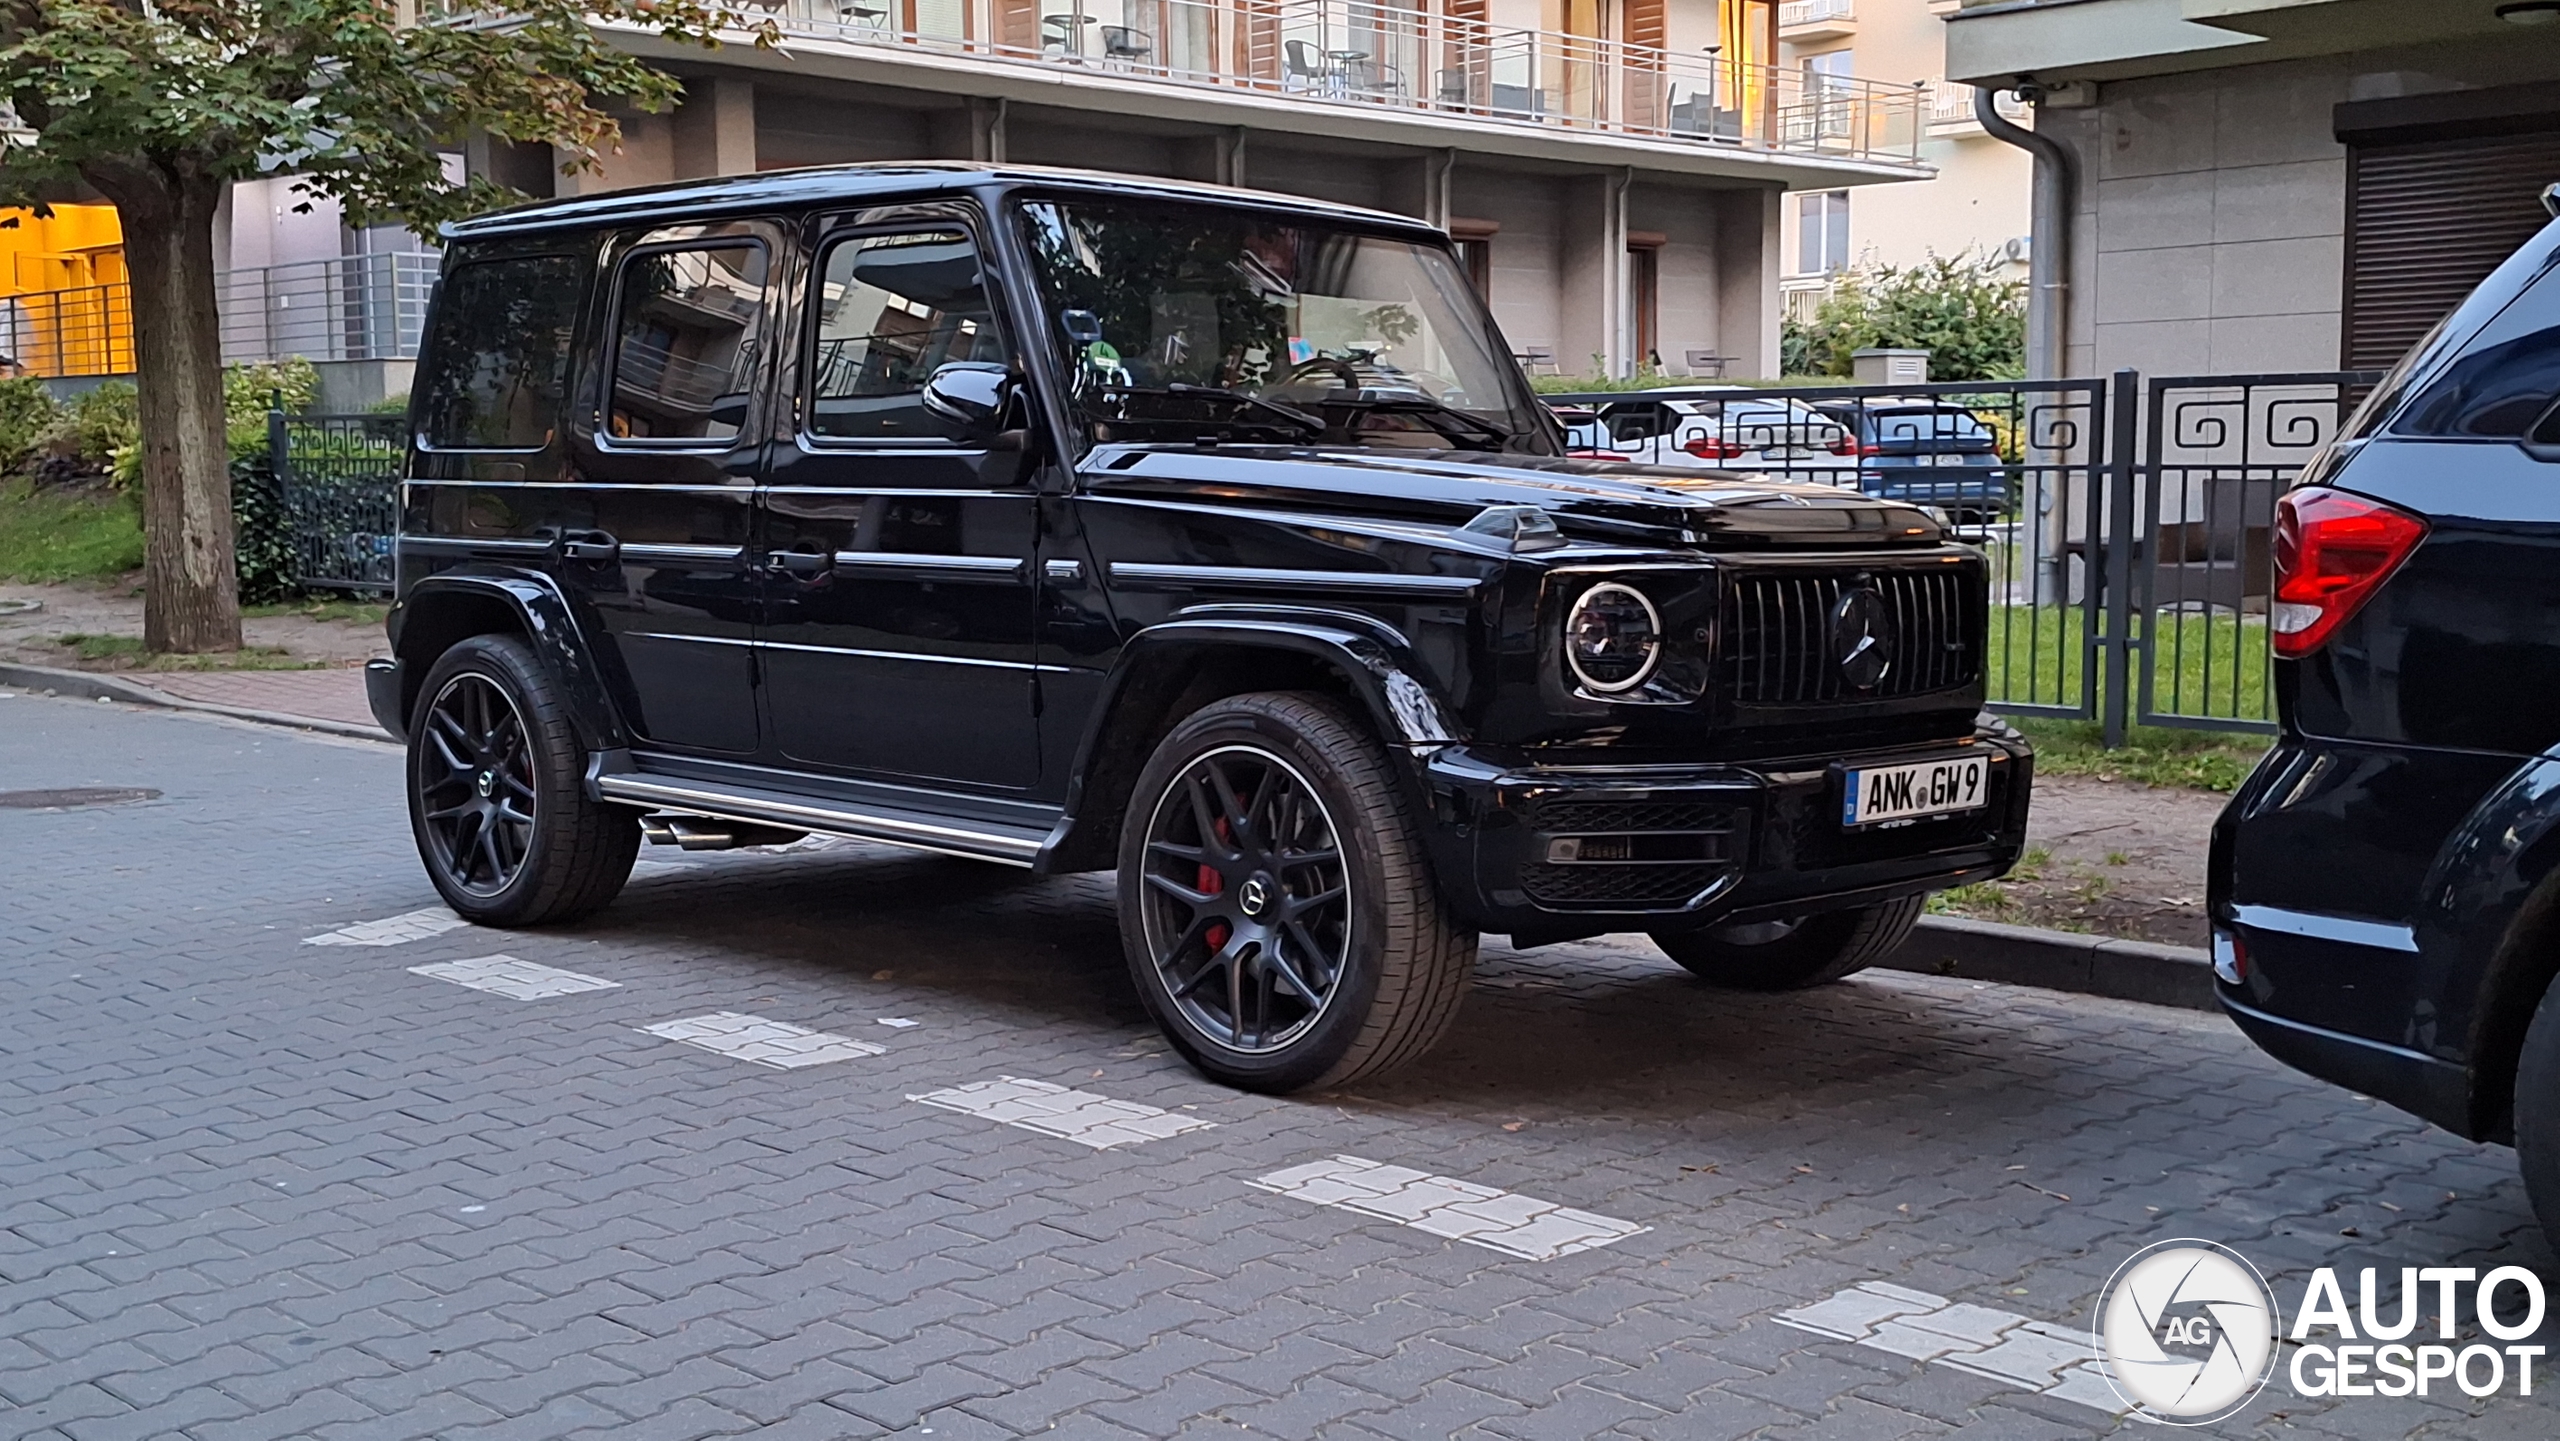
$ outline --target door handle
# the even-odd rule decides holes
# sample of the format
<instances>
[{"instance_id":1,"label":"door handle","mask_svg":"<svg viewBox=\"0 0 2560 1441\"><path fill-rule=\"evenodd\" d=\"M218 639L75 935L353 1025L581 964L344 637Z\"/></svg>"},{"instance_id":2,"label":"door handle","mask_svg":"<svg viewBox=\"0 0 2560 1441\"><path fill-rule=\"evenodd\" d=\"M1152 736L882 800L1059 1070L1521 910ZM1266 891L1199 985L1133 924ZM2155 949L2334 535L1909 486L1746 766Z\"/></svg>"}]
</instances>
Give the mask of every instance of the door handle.
<instances>
[{"instance_id":1,"label":"door handle","mask_svg":"<svg viewBox=\"0 0 2560 1441\"><path fill-rule=\"evenodd\" d=\"M603 562L616 560L619 556L620 544L613 535L601 531L572 531L564 534L562 542L562 555L567 560Z\"/></svg>"},{"instance_id":2,"label":"door handle","mask_svg":"<svg viewBox=\"0 0 2560 1441\"><path fill-rule=\"evenodd\" d=\"M831 569L834 563L833 551L776 550L768 553L768 566L801 577L815 576Z\"/></svg>"}]
</instances>

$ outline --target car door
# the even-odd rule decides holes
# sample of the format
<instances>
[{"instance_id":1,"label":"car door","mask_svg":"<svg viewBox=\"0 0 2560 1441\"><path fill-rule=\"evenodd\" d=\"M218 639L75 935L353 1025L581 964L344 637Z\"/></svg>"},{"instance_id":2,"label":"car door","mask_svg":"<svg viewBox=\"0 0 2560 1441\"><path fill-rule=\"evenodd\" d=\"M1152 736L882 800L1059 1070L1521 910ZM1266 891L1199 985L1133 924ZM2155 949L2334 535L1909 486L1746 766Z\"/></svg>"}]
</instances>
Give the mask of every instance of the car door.
<instances>
[{"instance_id":1,"label":"car door","mask_svg":"<svg viewBox=\"0 0 2560 1441\"><path fill-rule=\"evenodd\" d=\"M601 364L583 393L570 459L581 512L562 525L560 574L602 624L601 659L636 737L654 748L746 756L760 748L753 639L759 576L752 566L755 478L766 432L777 302L773 280L784 257L784 233L768 221L740 221L675 226L619 234L607 251L608 281L601 289Z\"/></svg>"},{"instance_id":2,"label":"car door","mask_svg":"<svg viewBox=\"0 0 2560 1441\"><path fill-rule=\"evenodd\" d=\"M760 632L771 751L780 763L907 782L1005 790L1029 788L1039 777L1035 685L1037 515L1034 491L1018 442L1003 449L925 407L925 383L942 365L1010 366L1012 352L972 211L905 207L884 224L857 216L820 219L811 226L809 283L801 300L790 433L776 445L763 503L765 621Z\"/></svg>"}]
</instances>

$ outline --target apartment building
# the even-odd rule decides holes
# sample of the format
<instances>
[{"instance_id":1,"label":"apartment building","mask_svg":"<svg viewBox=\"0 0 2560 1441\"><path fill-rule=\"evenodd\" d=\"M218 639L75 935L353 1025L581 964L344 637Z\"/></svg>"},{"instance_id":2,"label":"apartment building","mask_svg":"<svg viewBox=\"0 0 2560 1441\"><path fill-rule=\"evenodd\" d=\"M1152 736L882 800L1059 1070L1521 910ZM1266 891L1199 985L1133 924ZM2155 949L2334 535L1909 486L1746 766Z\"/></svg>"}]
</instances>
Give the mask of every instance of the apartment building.
<instances>
[{"instance_id":1,"label":"apartment building","mask_svg":"<svg viewBox=\"0 0 2560 1441\"><path fill-rule=\"evenodd\" d=\"M1975 255L2023 277L2029 248L2031 160L2027 153L1988 135L1975 117L1972 86L1944 78L1945 17L1956 10L1955 0L1788 0L1777 10L1780 63L1794 70L1808 92L1847 83L1912 90L1923 121L1918 158L1935 173L1926 183L1802 192L1788 198L1782 217L1783 284L1800 308L1816 301L1839 272L1856 265L1910 266L1932 256ZM2007 100L2008 113L2022 117L2025 109Z\"/></svg>"},{"instance_id":2,"label":"apartment building","mask_svg":"<svg viewBox=\"0 0 2560 1441\"><path fill-rule=\"evenodd\" d=\"M1947 22L1947 72L1962 82L2037 89L2033 128L2068 147L2070 197L2060 236L2068 374L2097 374L2128 365L2153 373L2291 372L2387 366L2547 218L2538 194L2560 176L2560 0L1968 0Z\"/></svg>"},{"instance_id":3,"label":"apartment building","mask_svg":"<svg viewBox=\"0 0 2560 1441\"><path fill-rule=\"evenodd\" d=\"M1418 215L1452 230L1523 362L1548 374L1626 374L1642 363L1675 374L1775 374L1784 215L1791 192L1833 193L1925 178L1927 96L1908 84L1808 76L1781 61L1779 7L1765 0L824 0L769 0L781 44L701 52L630 31L615 39L685 79L685 102L669 114L624 116L624 143L599 175L559 176L548 152L479 143L470 165L535 194L581 193L725 173L831 163L937 158L1093 168L1307 196Z\"/></svg>"}]
</instances>

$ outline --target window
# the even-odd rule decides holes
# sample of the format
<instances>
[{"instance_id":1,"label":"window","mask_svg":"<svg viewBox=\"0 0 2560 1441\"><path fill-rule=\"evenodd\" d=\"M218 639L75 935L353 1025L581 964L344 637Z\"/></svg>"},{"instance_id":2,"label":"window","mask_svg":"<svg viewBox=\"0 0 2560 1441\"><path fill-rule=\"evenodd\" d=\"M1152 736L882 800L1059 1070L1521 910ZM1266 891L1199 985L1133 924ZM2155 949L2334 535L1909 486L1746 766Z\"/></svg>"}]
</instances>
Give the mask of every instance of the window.
<instances>
[{"instance_id":1,"label":"window","mask_svg":"<svg viewBox=\"0 0 2560 1441\"><path fill-rule=\"evenodd\" d=\"M447 450L539 450L551 441L564 393L576 316L584 298L585 261L568 256L545 256L458 264L444 276L436 301L434 330L419 387L419 441L425 448Z\"/></svg>"},{"instance_id":2,"label":"window","mask_svg":"<svg viewBox=\"0 0 2560 1441\"><path fill-rule=\"evenodd\" d=\"M617 304L615 363L606 430L614 440L629 442L729 441L741 432L754 394L768 261L763 246L749 243L643 251L625 262Z\"/></svg>"},{"instance_id":3,"label":"window","mask_svg":"<svg viewBox=\"0 0 2560 1441\"><path fill-rule=\"evenodd\" d=\"M1799 274L1828 274L1847 270L1849 254L1848 216L1849 198L1846 190L1803 195L1799 202Z\"/></svg>"},{"instance_id":4,"label":"window","mask_svg":"<svg viewBox=\"0 0 2560 1441\"><path fill-rule=\"evenodd\" d=\"M1641 244L1631 243L1629 251L1629 299L1633 322L1636 362L1658 372L1663 368L1659 347L1660 241Z\"/></svg>"},{"instance_id":5,"label":"window","mask_svg":"<svg viewBox=\"0 0 2560 1441\"><path fill-rule=\"evenodd\" d=\"M2424 386L2390 428L2396 434L2432 438L2513 440L2524 436L2560 393L2560 280L2546 274L2486 326ZM2559 439L2548 422L2531 437L2539 444Z\"/></svg>"},{"instance_id":6,"label":"window","mask_svg":"<svg viewBox=\"0 0 2560 1441\"><path fill-rule=\"evenodd\" d=\"M954 362L1006 363L1009 354L994 316L975 246L964 232L934 231L849 238L830 247L823 260L806 429L812 436L848 439L945 439L951 427L922 404L922 388L937 367Z\"/></svg>"}]
</instances>

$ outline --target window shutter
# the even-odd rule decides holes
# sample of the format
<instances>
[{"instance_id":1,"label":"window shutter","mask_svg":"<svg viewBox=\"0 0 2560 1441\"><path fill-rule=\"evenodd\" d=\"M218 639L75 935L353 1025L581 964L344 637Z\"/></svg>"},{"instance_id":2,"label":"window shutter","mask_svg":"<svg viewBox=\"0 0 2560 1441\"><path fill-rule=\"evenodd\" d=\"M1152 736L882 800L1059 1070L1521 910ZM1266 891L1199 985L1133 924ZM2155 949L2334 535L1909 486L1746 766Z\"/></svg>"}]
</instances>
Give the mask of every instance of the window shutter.
<instances>
[{"instance_id":1,"label":"window shutter","mask_svg":"<svg viewBox=\"0 0 2560 1441\"><path fill-rule=\"evenodd\" d=\"M2503 260L2550 219L2538 199L2543 186L2560 179L2560 133L2542 133L2402 144L2350 145L2349 160L2342 364L2347 369L2387 369Z\"/></svg>"}]
</instances>

